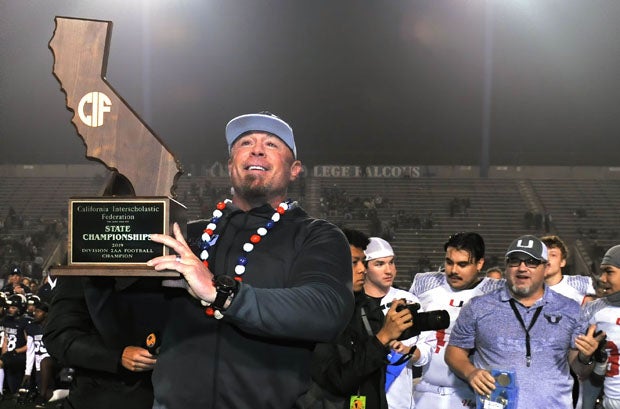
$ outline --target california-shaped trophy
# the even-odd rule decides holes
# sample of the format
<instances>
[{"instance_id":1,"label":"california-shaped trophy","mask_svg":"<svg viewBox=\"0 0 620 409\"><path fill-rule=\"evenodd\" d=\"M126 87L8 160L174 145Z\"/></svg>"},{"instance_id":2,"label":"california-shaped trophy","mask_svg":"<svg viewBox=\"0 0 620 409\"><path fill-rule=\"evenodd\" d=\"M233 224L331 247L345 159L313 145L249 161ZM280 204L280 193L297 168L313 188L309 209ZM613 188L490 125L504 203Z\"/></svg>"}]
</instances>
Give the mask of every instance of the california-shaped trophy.
<instances>
[{"instance_id":1,"label":"california-shaped trophy","mask_svg":"<svg viewBox=\"0 0 620 409\"><path fill-rule=\"evenodd\" d=\"M69 203L68 264L51 268L53 275L155 276L178 277L178 271L156 271L145 264L150 259L168 254L168 249L149 240L152 233L171 234L173 222L177 222L184 232L186 224L185 207L175 200L175 183L182 173L182 168L174 155L105 78L112 26L110 21L56 17L56 28L49 45L54 55L53 72L66 96L66 106L73 113L72 121L86 148L86 157L102 162L112 173L99 198L72 198Z\"/></svg>"}]
</instances>

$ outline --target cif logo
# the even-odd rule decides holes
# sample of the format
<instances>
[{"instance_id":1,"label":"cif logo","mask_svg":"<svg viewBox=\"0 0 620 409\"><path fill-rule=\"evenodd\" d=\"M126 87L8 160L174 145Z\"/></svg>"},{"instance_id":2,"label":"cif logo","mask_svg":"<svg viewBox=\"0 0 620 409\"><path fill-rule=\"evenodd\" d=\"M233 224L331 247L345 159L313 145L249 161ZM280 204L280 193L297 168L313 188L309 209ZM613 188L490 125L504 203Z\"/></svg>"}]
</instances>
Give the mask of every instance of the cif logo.
<instances>
[{"instance_id":1,"label":"cif logo","mask_svg":"<svg viewBox=\"0 0 620 409\"><path fill-rule=\"evenodd\" d=\"M100 92L90 92L82 97L78 106L78 113L79 117L84 124L91 127L98 127L103 125L104 119L104 113L110 112L112 103L108 96ZM91 109L89 115L84 111L87 104L91 104Z\"/></svg>"}]
</instances>

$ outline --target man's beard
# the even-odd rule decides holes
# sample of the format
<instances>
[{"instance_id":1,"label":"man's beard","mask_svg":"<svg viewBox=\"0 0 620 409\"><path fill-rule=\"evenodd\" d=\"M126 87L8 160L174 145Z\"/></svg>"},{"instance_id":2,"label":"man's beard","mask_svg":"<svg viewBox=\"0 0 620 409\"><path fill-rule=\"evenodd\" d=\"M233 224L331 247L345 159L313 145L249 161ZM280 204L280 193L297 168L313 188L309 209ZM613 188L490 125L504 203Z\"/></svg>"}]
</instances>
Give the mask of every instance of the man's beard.
<instances>
[{"instance_id":1,"label":"man's beard","mask_svg":"<svg viewBox=\"0 0 620 409\"><path fill-rule=\"evenodd\" d=\"M277 196L286 194L286 190L281 192L272 190L270 184L261 183L258 176L253 175L248 175L243 178L238 186L234 186L234 192L256 207L270 202L271 198Z\"/></svg>"},{"instance_id":2,"label":"man's beard","mask_svg":"<svg viewBox=\"0 0 620 409\"><path fill-rule=\"evenodd\" d=\"M531 286L518 288L517 286L513 284L510 288L513 294L516 295L525 297L531 295Z\"/></svg>"}]
</instances>

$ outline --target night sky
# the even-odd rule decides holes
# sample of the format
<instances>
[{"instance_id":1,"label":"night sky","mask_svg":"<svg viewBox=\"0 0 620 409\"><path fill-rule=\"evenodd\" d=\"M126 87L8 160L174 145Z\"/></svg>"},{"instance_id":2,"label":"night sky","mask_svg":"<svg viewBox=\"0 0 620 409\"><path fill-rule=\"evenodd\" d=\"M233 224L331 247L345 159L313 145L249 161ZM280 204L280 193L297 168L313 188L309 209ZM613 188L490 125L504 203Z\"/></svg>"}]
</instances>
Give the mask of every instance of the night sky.
<instances>
[{"instance_id":1,"label":"night sky","mask_svg":"<svg viewBox=\"0 0 620 409\"><path fill-rule=\"evenodd\" d=\"M226 159L223 131L228 119L241 114L269 109L293 125L301 158L308 165L335 163L345 164L476 165L485 160L494 165L619 165L620 125L620 1L612 0L427 0L338 1L252 0L72 0L0 0L0 164L86 163L84 145L72 125L59 84L52 74L53 56L47 45L54 32L54 16L62 16L113 21L113 27L106 79L186 165Z\"/></svg>"}]
</instances>

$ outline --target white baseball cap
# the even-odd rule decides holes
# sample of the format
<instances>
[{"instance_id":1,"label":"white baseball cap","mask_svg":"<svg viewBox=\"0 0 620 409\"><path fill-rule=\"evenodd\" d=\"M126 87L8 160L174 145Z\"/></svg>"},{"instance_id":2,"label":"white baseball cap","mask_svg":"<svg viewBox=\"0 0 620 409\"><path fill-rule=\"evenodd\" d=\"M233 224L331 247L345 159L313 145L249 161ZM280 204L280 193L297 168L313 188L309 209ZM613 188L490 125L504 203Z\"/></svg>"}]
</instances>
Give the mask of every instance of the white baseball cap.
<instances>
[{"instance_id":1,"label":"white baseball cap","mask_svg":"<svg viewBox=\"0 0 620 409\"><path fill-rule=\"evenodd\" d=\"M367 261L379 258L394 256L394 252L390 244L385 240L381 238L377 237L371 237L368 245L365 251L366 258L364 259Z\"/></svg>"}]
</instances>

